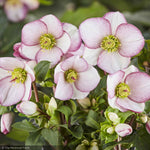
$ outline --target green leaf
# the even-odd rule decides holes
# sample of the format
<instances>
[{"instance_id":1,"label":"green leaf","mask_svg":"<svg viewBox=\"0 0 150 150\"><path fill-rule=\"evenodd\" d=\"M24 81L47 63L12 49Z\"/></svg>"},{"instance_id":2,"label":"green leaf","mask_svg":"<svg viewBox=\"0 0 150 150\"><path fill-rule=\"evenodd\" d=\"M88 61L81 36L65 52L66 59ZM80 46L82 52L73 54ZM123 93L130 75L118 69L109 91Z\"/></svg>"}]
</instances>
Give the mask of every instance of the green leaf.
<instances>
[{"instance_id":1,"label":"green leaf","mask_svg":"<svg viewBox=\"0 0 150 150\"><path fill-rule=\"evenodd\" d=\"M60 144L60 135L58 130L47 129L43 129L41 133L44 139L51 145L55 147L55 146L59 146Z\"/></svg>"},{"instance_id":2,"label":"green leaf","mask_svg":"<svg viewBox=\"0 0 150 150\"><path fill-rule=\"evenodd\" d=\"M71 134L73 134L71 135L78 139L81 139L83 135L83 129L81 125L75 126L75 125L70 128L72 129L69 129L67 124L63 124L65 125L59 125L59 126L64 128Z\"/></svg>"},{"instance_id":3,"label":"green leaf","mask_svg":"<svg viewBox=\"0 0 150 150\"><path fill-rule=\"evenodd\" d=\"M36 79L40 82L44 81L46 75L48 71L50 66L50 62L48 61L42 61L40 62L36 65L34 69L35 73Z\"/></svg>"},{"instance_id":4,"label":"green leaf","mask_svg":"<svg viewBox=\"0 0 150 150\"><path fill-rule=\"evenodd\" d=\"M31 123L26 120L21 121L23 122L17 122L12 125L13 128L18 129L23 131L34 132L38 130L40 129L38 129Z\"/></svg>"},{"instance_id":5,"label":"green leaf","mask_svg":"<svg viewBox=\"0 0 150 150\"><path fill-rule=\"evenodd\" d=\"M119 111L118 116L121 118L120 123L124 123L128 117L136 113L129 111L125 111L127 112L120 112Z\"/></svg>"},{"instance_id":6,"label":"green leaf","mask_svg":"<svg viewBox=\"0 0 150 150\"><path fill-rule=\"evenodd\" d=\"M150 100L146 102L145 105L145 111L146 113L150 113Z\"/></svg>"},{"instance_id":7,"label":"green leaf","mask_svg":"<svg viewBox=\"0 0 150 150\"><path fill-rule=\"evenodd\" d=\"M29 135L30 134L26 131L25 131L18 129L12 128L11 132L6 135L8 137L17 141L24 142L27 138Z\"/></svg>"},{"instance_id":8,"label":"green leaf","mask_svg":"<svg viewBox=\"0 0 150 150\"><path fill-rule=\"evenodd\" d=\"M56 110L64 114L65 116L65 118L68 124L68 122L69 118L72 113L72 111L69 107L64 105L65 106L61 106Z\"/></svg>"},{"instance_id":9,"label":"green leaf","mask_svg":"<svg viewBox=\"0 0 150 150\"><path fill-rule=\"evenodd\" d=\"M66 12L62 18L61 17L61 21L66 22L72 23L73 24L77 26L79 26L80 23L86 19L92 17L102 17L107 11L107 10L104 6L97 2L94 2L90 7L82 8L80 8L75 11L70 11Z\"/></svg>"},{"instance_id":10,"label":"green leaf","mask_svg":"<svg viewBox=\"0 0 150 150\"><path fill-rule=\"evenodd\" d=\"M99 118L98 120L99 117L97 113L95 111L91 110L90 110L88 114L87 118L85 122L86 125L91 127L95 129L99 129L100 127L99 123L98 122Z\"/></svg>"},{"instance_id":11,"label":"green leaf","mask_svg":"<svg viewBox=\"0 0 150 150\"><path fill-rule=\"evenodd\" d=\"M40 4L45 5L47 5L48 6L53 4L52 0L39 0Z\"/></svg>"},{"instance_id":12,"label":"green leaf","mask_svg":"<svg viewBox=\"0 0 150 150\"><path fill-rule=\"evenodd\" d=\"M4 114L5 113L10 112L11 108L12 107L1 106L0 104L0 115Z\"/></svg>"}]
</instances>

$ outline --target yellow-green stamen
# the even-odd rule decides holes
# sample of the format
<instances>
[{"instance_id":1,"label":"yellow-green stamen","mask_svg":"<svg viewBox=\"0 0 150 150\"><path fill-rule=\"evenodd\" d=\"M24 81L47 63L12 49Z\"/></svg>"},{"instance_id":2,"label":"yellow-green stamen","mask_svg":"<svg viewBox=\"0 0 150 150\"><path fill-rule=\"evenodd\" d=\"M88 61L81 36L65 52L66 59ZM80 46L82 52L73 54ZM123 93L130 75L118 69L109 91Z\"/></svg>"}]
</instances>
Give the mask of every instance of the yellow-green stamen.
<instances>
[{"instance_id":1,"label":"yellow-green stamen","mask_svg":"<svg viewBox=\"0 0 150 150\"><path fill-rule=\"evenodd\" d=\"M70 69L66 71L65 74L65 80L69 83L71 83L75 82L78 76L76 71L72 69Z\"/></svg>"},{"instance_id":2,"label":"yellow-green stamen","mask_svg":"<svg viewBox=\"0 0 150 150\"><path fill-rule=\"evenodd\" d=\"M117 85L116 90L116 96L120 98L125 98L129 96L130 94L130 88L127 84L123 83L121 83Z\"/></svg>"},{"instance_id":3,"label":"yellow-green stamen","mask_svg":"<svg viewBox=\"0 0 150 150\"><path fill-rule=\"evenodd\" d=\"M24 83L25 82L27 77L27 73L24 69L20 68L15 68L11 74L12 75L11 79L15 81L17 83L21 83L19 82Z\"/></svg>"},{"instance_id":4,"label":"yellow-green stamen","mask_svg":"<svg viewBox=\"0 0 150 150\"><path fill-rule=\"evenodd\" d=\"M41 36L40 39L40 44L42 49L50 50L52 48L56 45L56 41L54 36L51 34L45 34Z\"/></svg>"},{"instance_id":5,"label":"yellow-green stamen","mask_svg":"<svg viewBox=\"0 0 150 150\"><path fill-rule=\"evenodd\" d=\"M107 50L109 52L114 52L118 50L121 44L118 38L113 35L109 35L105 37L104 37L101 43L101 45L100 45L103 50Z\"/></svg>"}]
</instances>

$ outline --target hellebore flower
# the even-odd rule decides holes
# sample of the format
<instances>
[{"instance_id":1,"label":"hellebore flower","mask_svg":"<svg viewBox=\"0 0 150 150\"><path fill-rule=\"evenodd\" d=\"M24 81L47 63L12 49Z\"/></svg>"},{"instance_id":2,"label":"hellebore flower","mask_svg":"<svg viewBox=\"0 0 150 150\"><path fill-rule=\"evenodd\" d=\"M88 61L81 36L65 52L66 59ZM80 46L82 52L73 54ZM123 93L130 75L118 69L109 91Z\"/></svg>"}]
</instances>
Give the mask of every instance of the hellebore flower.
<instances>
[{"instance_id":1,"label":"hellebore flower","mask_svg":"<svg viewBox=\"0 0 150 150\"><path fill-rule=\"evenodd\" d=\"M64 61L57 65L55 69L54 80L57 85L56 86L55 93L55 97L61 100L69 100L70 98L75 99L82 99L86 97L89 93L92 90L96 87L100 80L99 74L98 73L96 69L90 65L88 65L86 61L78 56L73 56L71 57L70 57Z\"/></svg>"},{"instance_id":2,"label":"hellebore flower","mask_svg":"<svg viewBox=\"0 0 150 150\"><path fill-rule=\"evenodd\" d=\"M108 101L109 105L114 108L116 108L123 112L129 110L135 112L140 113L144 111L145 104L144 102L148 101L150 98L150 77L148 74L141 72L139 72L137 68L133 66L131 66L128 68L110 75L108 75L107 82Z\"/></svg>"},{"instance_id":3,"label":"hellebore flower","mask_svg":"<svg viewBox=\"0 0 150 150\"><path fill-rule=\"evenodd\" d=\"M22 100L29 100L31 96L31 84L35 79L34 73L30 67L24 62L15 58L7 57L2 57L4 58L0 58L0 97L0 104L4 106L10 106L17 103Z\"/></svg>"},{"instance_id":4,"label":"hellebore flower","mask_svg":"<svg viewBox=\"0 0 150 150\"><path fill-rule=\"evenodd\" d=\"M104 17L92 18L88 19L81 23L79 29L81 36L81 37L84 42L86 47L85 52L83 58L85 58L89 64L94 65L98 64L97 65L103 70L109 73L113 73L117 71L121 70L125 68L129 65L130 61L130 57L137 55L142 49L144 45L144 39L139 29L134 26L134 25L130 24L129 25L123 15L119 12L109 12L104 15Z\"/></svg>"},{"instance_id":5,"label":"hellebore flower","mask_svg":"<svg viewBox=\"0 0 150 150\"><path fill-rule=\"evenodd\" d=\"M11 129L11 125L13 121L14 117L14 114L11 112L7 113L6 113L2 115L1 120L1 131L4 135L5 134L9 133Z\"/></svg>"},{"instance_id":6,"label":"hellebore flower","mask_svg":"<svg viewBox=\"0 0 150 150\"><path fill-rule=\"evenodd\" d=\"M116 126L115 127L115 131L119 136L124 137L131 134L132 132L132 127L130 125L123 123L121 123Z\"/></svg>"},{"instance_id":7,"label":"hellebore flower","mask_svg":"<svg viewBox=\"0 0 150 150\"><path fill-rule=\"evenodd\" d=\"M22 113L26 115L32 115L37 112L37 108L38 108L36 104L34 102L28 101L24 101L22 102L16 106L17 110Z\"/></svg>"},{"instance_id":8,"label":"hellebore flower","mask_svg":"<svg viewBox=\"0 0 150 150\"><path fill-rule=\"evenodd\" d=\"M68 52L68 50L73 51L77 50L80 46L81 44L81 40L78 29L73 25L66 23L61 23L55 16L51 15L47 15L38 20L29 23L24 26L22 30L22 39L21 43L18 43L14 45L14 56L20 57L24 59L31 60L36 60L37 63L43 60L46 60L51 62L50 68L54 67L60 60L62 56Z\"/></svg>"},{"instance_id":9,"label":"hellebore flower","mask_svg":"<svg viewBox=\"0 0 150 150\"><path fill-rule=\"evenodd\" d=\"M37 9L39 6L39 1L37 0L7 0L3 1L3 3L4 9L8 19L13 22L18 22L24 19L25 19L26 16L28 11L31 10Z\"/></svg>"}]
</instances>

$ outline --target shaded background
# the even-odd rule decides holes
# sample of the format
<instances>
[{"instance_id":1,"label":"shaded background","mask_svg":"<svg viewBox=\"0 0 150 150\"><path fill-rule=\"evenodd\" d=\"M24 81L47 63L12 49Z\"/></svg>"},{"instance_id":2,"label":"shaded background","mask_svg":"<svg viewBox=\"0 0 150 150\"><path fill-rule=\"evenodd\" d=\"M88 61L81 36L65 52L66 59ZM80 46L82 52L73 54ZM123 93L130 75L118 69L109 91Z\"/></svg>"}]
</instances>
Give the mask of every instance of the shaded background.
<instances>
[{"instance_id":1,"label":"shaded background","mask_svg":"<svg viewBox=\"0 0 150 150\"><path fill-rule=\"evenodd\" d=\"M45 15L49 14L53 14L57 16L62 22L68 22L73 24L77 26L79 26L81 22L87 18L94 17L102 17L106 12L111 11L118 11L122 12L125 16L128 22L133 24L137 26L142 32L145 38L146 39L150 39L150 0L96 0L53 0L51 5L40 5L39 9L32 11L29 12L25 20L21 22L17 23L12 23L8 21L2 7L0 9L0 57L13 56L13 46L16 42L20 42L21 32L23 25L29 22L40 18ZM21 137L22 133L20 133L20 137L16 137L18 141L19 138L20 142L15 141L8 138L0 134L0 145L5 145L9 144L11 145L22 144L22 143L26 137L25 136ZM147 60L150 64L150 54L147 55L147 51L141 58L142 58L142 63ZM8 137L15 136L12 131L12 134Z\"/></svg>"}]
</instances>

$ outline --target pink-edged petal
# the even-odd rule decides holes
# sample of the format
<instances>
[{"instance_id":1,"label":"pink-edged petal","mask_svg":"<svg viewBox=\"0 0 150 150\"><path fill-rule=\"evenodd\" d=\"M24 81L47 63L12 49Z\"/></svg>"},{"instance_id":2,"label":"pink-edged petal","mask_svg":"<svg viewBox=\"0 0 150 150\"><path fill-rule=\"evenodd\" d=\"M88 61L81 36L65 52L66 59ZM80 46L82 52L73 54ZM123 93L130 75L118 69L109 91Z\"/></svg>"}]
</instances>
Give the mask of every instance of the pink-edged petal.
<instances>
[{"instance_id":1,"label":"pink-edged petal","mask_svg":"<svg viewBox=\"0 0 150 150\"><path fill-rule=\"evenodd\" d=\"M63 30L68 33L71 39L71 45L69 49L71 51L76 51L78 48L79 50L79 48L81 44L81 38L78 30L76 26L73 25L68 23L64 23L63 26Z\"/></svg>"},{"instance_id":2,"label":"pink-edged petal","mask_svg":"<svg viewBox=\"0 0 150 150\"><path fill-rule=\"evenodd\" d=\"M85 99L83 98L88 97L86 96L90 93L88 92L83 92L79 91L73 84L73 95L71 99Z\"/></svg>"},{"instance_id":3,"label":"pink-edged petal","mask_svg":"<svg viewBox=\"0 0 150 150\"><path fill-rule=\"evenodd\" d=\"M108 75L107 80L107 88L108 96L109 98L113 98L115 95L115 90L117 85L121 82L122 82L123 78L125 74L123 71L119 71L113 74Z\"/></svg>"},{"instance_id":4,"label":"pink-edged petal","mask_svg":"<svg viewBox=\"0 0 150 150\"><path fill-rule=\"evenodd\" d=\"M141 51L144 46L145 42L144 37L143 37L141 32L138 28L131 24L121 24L117 29L116 34L116 38L117 36L121 44L119 52L122 56L129 57L135 56L136 55Z\"/></svg>"},{"instance_id":5,"label":"pink-edged petal","mask_svg":"<svg viewBox=\"0 0 150 150\"><path fill-rule=\"evenodd\" d=\"M27 58L33 60L35 60L35 57L37 53L41 48L40 45L29 46L22 44L21 47L20 51L21 55L22 55Z\"/></svg>"},{"instance_id":6,"label":"pink-edged petal","mask_svg":"<svg viewBox=\"0 0 150 150\"><path fill-rule=\"evenodd\" d=\"M26 45L31 46L38 45L40 43L40 39L41 35L42 35L48 32L47 27L42 21L38 20L31 22L25 25L24 26L22 30L22 38L21 38L23 43Z\"/></svg>"},{"instance_id":7,"label":"pink-edged petal","mask_svg":"<svg viewBox=\"0 0 150 150\"><path fill-rule=\"evenodd\" d=\"M25 67L25 69L30 76L31 80L32 83L35 79L35 76L34 69L29 66L30 65L35 65L35 63L36 62L31 62L31 60L29 64L29 62L26 62ZM30 64L33 63L34 63L34 64Z\"/></svg>"},{"instance_id":8,"label":"pink-edged petal","mask_svg":"<svg viewBox=\"0 0 150 150\"><path fill-rule=\"evenodd\" d=\"M112 33L114 35L118 26L123 23L127 23L127 22L123 14L117 11L118 12L109 12L104 15L104 18L108 20L109 21L111 25Z\"/></svg>"},{"instance_id":9,"label":"pink-edged petal","mask_svg":"<svg viewBox=\"0 0 150 150\"><path fill-rule=\"evenodd\" d=\"M10 57L4 57L2 58L1 56L0 61L0 68L2 68L6 70L11 71L15 69L16 68L24 68L24 63L16 58Z\"/></svg>"},{"instance_id":10,"label":"pink-edged petal","mask_svg":"<svg viewBox=\"0 0 150 150\"><path fill-rule=\"evenodd\" d=\"M121 112L126 112L128 110L121 107L116 103L117 97L109 98L108 96L108 104L113 108L119 109Z\"/></svg>"},{"instance_id":11,"label":"pink-edged petal","mask_svg":"<svg viewBox=\"0 0 150 150\"><path fill-rule=\"evenodd\" d=\"M150 119L146 124L146 129L149 134L150 134Z\"/></svg>"},{"instance_id":12,"label":"pink-edged petal","mask_svg":"<svg viewBox=\"0 0 150 150\"><path fill-rule=\"evenodd\" d=\"M30 70L31 68L33 72L31 74L34 75L33 73L34 72L34 68L37 64L36 61L32 60L33 61L29 61L25 63L29 66ZM29 72L30 72L30 71L29 70Z\"/></svg>"},{"instance_id":13,"label":"pink-edged petal","mask_svg":"<svg viewBox=\"0 0 150 150\"><path fill-rule=\"evenodd\" d=\"M61 67L62 70L65 71L70 70L68 69L73 69L78 72L82 72L88 69L88 65L86 61L82 58L81 58L78 56L74 56L70 57L64 61L62 62Z\"/></svg>"},{"instance_id":14,"label":"pink-edged petal","mask_svg":"<svg viewBox=\"0 0 150 150\"><path fill-rule=\"evenodd\" d=\"M78 73L78 78L75 82L75 87L79 90L83 92L89 92L95 88L96 88L96 87L98 84L100 80L100 77L96 69L93 67L89 65L89 67L86 71Z\"/></svg>"},{"instance_id":15,"label":"pink-edged petal","mask_svg":"<svg viewBox=\"0 0 150 150\"><path fill-rule=\"evenodd\" d=\"M117 98L116 102L119 106L123 108L134 112L139 113L143 112L145 107L145 103L137 103L133 101L128 98L122 98L124 99L118 98Z\"/></svg>"},{"instance_id":16,"label":"pink-edged petal","mask_svg":"<svg viewBox=\"0 0 150 150\"><path fill-rule=\"evenodd\" d=\"M141 103L146 101L150 99L150 76L148 74L140 72L135 72L130 74L126 77L125 82L125 83L129 85L131 91L131 95L130 93L129 98L138 103Z\"/></svg>"},{"instance_id":17,"label":"pink-edged petal","mask_svg":"<svg viewBox=\"0 0 150 150\"><path fill-rule=\"evenodd\" d=\"M71 44L71 40L69 35L65 32L64 32L62 36L60 38L56 39L56 46L60 48L64 54L68 52L69 49Z\"/></svg>"},{"instance_id":18,"label":"pink-edged petal","mask_svg":"<svg viewBox=\"0 0 150 150\"><path fill-rule=\"evenodd\" d=\"M13 51L14 50L13 56L17 57L21 57L19 50L21 46L21 42L18 42L20 43L16 43L13 47Z\"/></svg>"},{"instance_id":19,"label":"pink-edged petal","mask_svg":"<svg viewBox=\"0 0 150 150\"><path fill-rule=\"evenodd\" d=\"M19 102L23 97L25 93L25 88L24 84L20 83L16 83L12 81L11 82L11 77L6 77L8 78L1 79L0 82L0 92L1 90L0 97L0 104L4 106L10 106Z\"/></svg>"},{"instance_id":20,"label":"pink-edged petal","mask_svg":"<svg viewBox=\"0 0 150 150\"><path fill-rule=\"evenodd\" d=\"M93 49L91 49L85 46L83 57L87 62L89 64L94 66L97 65L98 58L100 53L102 50L101 48Z\"/></svg>"},{"instance_id":21,"label":"pink-edged petal","mask_svg":"<svg viewBox=\"0 0 150 150\"><path fill-rule=\"evenodd\" d=\"M115 131L119 136L124 137L131 134L132 132L133 131L131 126L127 124L123 123L118 124L115 128Z\"/></svg>"},{"instance_id":22,"label":"pink-edged petal","mask_svg":"<svg viewBox=\"0 0 150 150\"><path fill-rule=\"evenodd\" d=\"M37 53L36 57L36 61L38 62L46 60L50 62L50 68L54 67L60 60L62 55L62 54L61 50L57 47L55 47L50 50L41 50Z\"/></svg>"},{"instance_id":23,"label":"pink-edged petal","mask_svg":"<svg viewBox=\"0 0 150 150\"><path fill-rule=\"evenodd\" d=\"M63 70L61 68L61 63L60 63L55 67L54 74L54 81L57 85L59 77L59 73L63 72Z\"/></svg>"},{"instance_id":24,"label":"pink-edged petal","mask_svg":"<svg viewBox=\"0 0 150 150\"><path fill-rule=\"evenodd\" d=\"M37 0L20 0L29 8L27 9L33 10L38 8L39 6L39 1Z\"/></svg>"},{"instance_id":25,"label":"pink-edged petal","mask_svg":"<svg viewBox=\"0 0 150 150\"><path fill-rule=\"evenodd\" d=\"M11 72L8 71L1 68L0 69L0 79L7 77L7 76L11 76Z\"/></svg>"},{"instance_id":26,"label":"pink-edged petal","mask_svg":"<svg viewBox=\"0 0 150 150\"><path fill-rule=\"evenodd\" d=\"M31 90L32 86L32 79L30 75L27 75L27 78L24 84L25 86L25 93L23 98L21 99L25 101L26 101L30 99L31 97L31 93L30 95L32 88Z\"/></svg>"},{"instance_id":27,"label":"pink-edged petal","mask_svg":"<svg viewBox=\"0 0 150 150\"><path fill-rule=\"evenodd\" d=\"M57 85L56 84L55 95L54 93L55 97L56 98L57 98L61 100L69 100L73 95L73 89L72 85L66 82L64 78L64 73L60 73Z\"/></svg>"},{"instance_id":28,"label":"pink-edged petal","mask_svg":"<svg viewBox=\"0 0 150 150\"><path fill-rule=\"evenodd\" d=\"M4 9L8 19L13 22L18 22L24 19L25 19L25 18L27 14L28 9L27 8L24 4L20 2L15 4L14 6L11 2L7 1L6 0L4 7Z\"/></svg>"},{"instance_id":29,"label":"pink-edged petal","mask_svg":"<svg viewBox=\"0 0 150 150\"><path fill-rule=\"evenodd\" d=\"M103 70L111 74L123 69L127 67L128 67L128 66L130 63L130 59L129 57L125 57L121 56L118 52L112 52L102 51L99 56L98 61L98 66Z\"/></svg>"},{"instance_id":30,"label":"pink-edged petal","mask_svg":"<svg viewBox=\"0 0 150 150\"><path fill-rule=\"evenodd\" d=\"M47 26L48 30L48 33L52 34L55 38L60 38L58 37L62 36L63 32L63 29L62 24L59 19L55 16L53 15L47 15L43 17L40 19L40 20L44 22Z\"/></svg>"},{"instance_id":31,"label":"pink-edged petal","mask_svg":"<svg viewBox=\"0 0 150 150\"><path fill-rule=\"evenodd\" d=\"M100 46L100 44L104 37L111 34L111 29L110 24L107 19L101 18L89 18L91 19L87 19L83 22L81 24L79 27L79 32L80 30L81 37L84 42L86 46L92 49L99 48Z\"/></svg>"}]
</instances>

